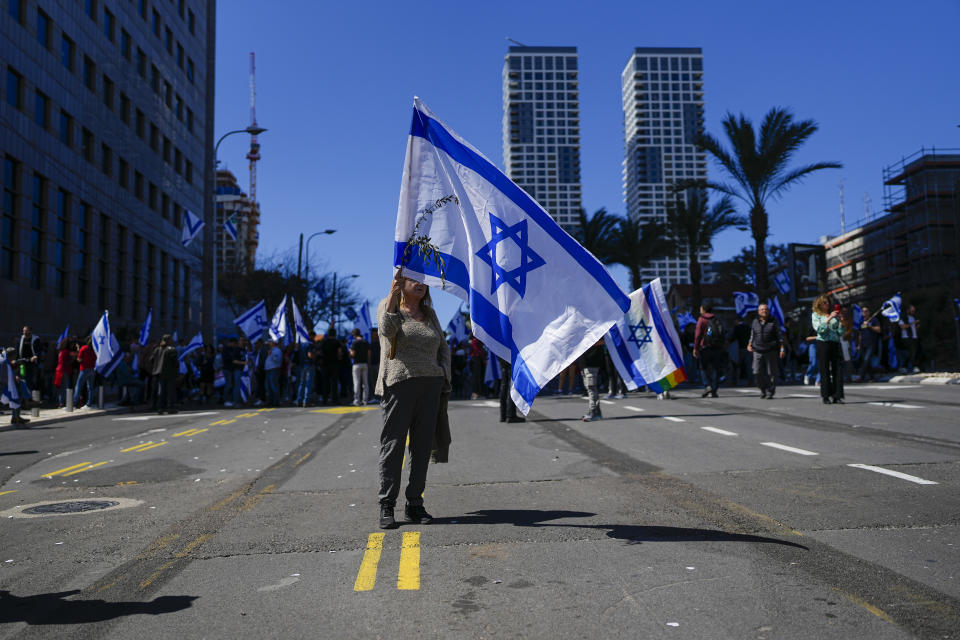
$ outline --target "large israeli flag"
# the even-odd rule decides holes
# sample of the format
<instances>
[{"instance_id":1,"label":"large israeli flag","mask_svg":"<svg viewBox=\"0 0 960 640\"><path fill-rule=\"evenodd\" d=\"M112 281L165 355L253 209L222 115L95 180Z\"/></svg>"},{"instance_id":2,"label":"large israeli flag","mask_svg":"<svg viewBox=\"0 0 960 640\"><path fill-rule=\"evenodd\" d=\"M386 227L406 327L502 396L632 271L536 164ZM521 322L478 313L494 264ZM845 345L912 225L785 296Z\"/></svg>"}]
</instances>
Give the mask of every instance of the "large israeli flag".
<instances>
[{"instance_id":1,"label":"large israeli flag","mask_svg":"<svg viewBox=\"0 0 960 640\"><path fill-rule=\"evenodd\" d=\"M265 330L269 325L265 305L265 299L261 301L235 319L235 323L243 332L252 343L261 338Z\"/></svg>"},{"instance_id":2,"label":"large israeli flag","mask_svg":"<svg viewBox=\"0 0 960 640\"><path fill-rule=\"evenodd\" d=\"M882 315L892 322L900 322L902 301L900 293L898 293L882 304L881 311Z\"/></svg>"},{"instance_id":3,"label":"large israeli flag","mask_svg":"<svg viewBox=\"0 0 960 640\"><path fill-rule=\"evenodd\" d=\"M203 341L202 332L198 332L188 343L181 352L178 359L183 362L188 355L197 350L203 347Z\"/></svg>"},{"instance_id":4,"label":"large israeli flag","mask_svg":"<svg viewBox=\"0 0 960 640\"><path fill-rule=\"evenodd\" d=\"M300 310L296 304L295 300L291 299L293 313L295 333L296 343L297 345L304 344L308 344L310 341L308 329L303 320Z\"/></svg>"},{"instance_id":5,"label":"large israeli flag","mask_svg":"<svg viewBox=\"0 0 960 640\"><path fill-rule=\"evenodd\" d=\"M123 353L115 336L111 333L108 315L108 311L104 311L103 315L91 334L93 348L97 357L94 369L104 377L111 375L122 359Z\"/></svg>"},{"instance_id":6,"label":"large israeli flag","mask_svg":"<svg viewBox=\"0 0 960 640\"><path fill-rule=\"evenodd\" d=\"M485 370L484 383L492 387L495 382L501 379L501 372L499 360L493 353L488 354L487 363Z\"/></svg>"},{"instance_id":7,"label":"large israeli flag","mask_svg":"<svg viewBox=\"0 0 960 640\"><path fill-rule=\"evenodd\" d=\"M605 334L612 324L629 308L630 302L600 262L564 231L543 208L480 153L440 121L416 98L406 153L396 227L394 265L403 265L404 275L444 289L469 302L474 333L494 354L512 363L512 399L525 415L540 389ZM413 246L407 253L408 242L414 236L426 236L442 258L443 269Z\"/></svg>"},{"instance_id":8,"label":"large israeli flag","mask_svg":"<svg viewBox=\"0 0 960 640\"><path fill-rule=\"evenodd\" d=\"M645 385L659 394L686 380L681 343L672 321L659 278L630 294L631 306L604 337L609 354L618 372L630 391Z\"/></svg>"},{"instance_id":9,"label":"large israeli flag","mask_svg":"<svg viewBox=\"0 0 960 640\"><path fill-rule=\"evenodd\" d=\"M749 313L757 310L759 305L759 298L757 294L753 292L738 292L733 292L735 302L736 312L739 317L744 317Z\"/></svg>"},{"instance_id":10,"label":"large israeli flag","mask_svg":"<svg viewBox=\"0 0 960 640\"><path fill-rule=\"evenodd\" d=\"M289 329L286 312L287 302L287 297L285 294L274 314L269 327L269 337L278 342L281 346L287 344L289 340Z\"/></svg>"},{"instance_id":11,"label":"large israeli flag","mask_svg":"<svg viewBox=\"0 0 960 640\"><path fill-rule=\"evenodd\" d=\"M184 209L183 224L181 239L182 245L186 248L200 232L204 224L202 219L187 209Z\"/></svg>"},{"instance_id":12,"label":"large israeli flag","mask_svg":"<svg viewBox=\"0 0 960 640\"><path fill-rule=\"evenodd\" d=\"M145 346L148 342L152 324L152 306L147 314L139 334L139 342L140 346Z\"/></svg>"},{"instance_id":13,"label":"large israeli flag","mask_svg":"<svg viewBox=\"0 0 960 640\"><path fill-rule=\"evenodd\" d=\"M768 300L768 306L770 311L770 315L777 321L781 331L785 332L786 330L784 313L776 295L774 297Z\"/></svg>"},{"instance_id":14,"label":"large israeli flag","mask_svg":"<svg viewBox=\"0 0 960 640\"><path fill-rule=\"evenodd\" d=\"M456 312L447 325L446 330L450 332L452 339L459 343L466 341L469 337L469 332L467 328L466 320L463 314L461 306Z\"/></svg>"}]
</instances>

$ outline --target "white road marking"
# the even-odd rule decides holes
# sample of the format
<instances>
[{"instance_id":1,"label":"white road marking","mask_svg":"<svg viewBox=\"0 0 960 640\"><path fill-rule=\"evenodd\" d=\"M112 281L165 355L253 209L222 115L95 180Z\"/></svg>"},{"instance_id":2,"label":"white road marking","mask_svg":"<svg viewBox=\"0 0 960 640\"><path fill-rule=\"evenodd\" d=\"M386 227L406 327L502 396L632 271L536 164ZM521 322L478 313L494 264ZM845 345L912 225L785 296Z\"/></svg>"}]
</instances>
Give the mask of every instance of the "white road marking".
<instances>
[{"instance_id":1,"label":"white road marking","mask_svg":"<svg viewBox=\"0 0 960 640\"><path fill-rule=\"evenodd\" d=\"M801 455L810 456L820 455L818 453L785 445L773 442L762 442L761 445L770 447Z\"/></svg>"},{"instance_id":2,"label":"white road marking","mask_svg":"<svg viewBox=\"0 0 960 640\"><path fill-rule=\"evenodd\" d=\"M705 426L700 428L701 429L722 435L727 436L737 436L737 433L710 426Z\"/></svg>"},{"instance_id":3,"label":"white road marking","mask_svg":"<svg viewBox=\"0 0 960 640\"><path fill-rule=\"evenodd\" d=\"M792 394L787 394L787 397L804 398L816 398L820 397L819 395L815 394L810 394L794 393Z\"/></svg>"},{"instance_id":4,"label":"white road marking","mask_svg":"<svg viewBox=\"0 0 960 640\"><path fill-rule=\"evenodd\" d=\"M865 389L874 390L896 390L917 388L921 385L908 385L886 384L880 385L865 385L861 386L859 385L850 387L851 390Z\"/></svg>"},{"instance_id":5,"label":"white road marking","mask_svg":"<svg viewBox=\"0 0 960 640\"><path fill-rule=\"evenodd\" d=\"M624 408L635 412L643 412L646 411L642 408L634 406L628 405L624 405Z\"/></svg>"},{"instance_id":6,"label":"white road marking","mask_svg":"<svg viewBox=\"0 0 960 640\"><path fill-rule=\"evenodd\" d=\"M600 400L601 405L602 404L611 405L615 405L616 403L612 401L603 399L605 400Z\"/></svg>"},{"instance_id":7,"label":"white road marking","mask_svg":"<svg viewBox=\"0 0 960 640\"><path fill-rule=\"evenodd\" d=\"M870 405L888 407L906 409L917 409L924 408L921 406L901 403L885 402L869 402Z\"/></svg>"},{"instance_id":8,"label":"white road marking","mask_svg":"<svg viewBox=\"0 0 960 640\"><path fill-rule=\"evenodd\" d=\"M863 469L898 478L923 485L935 485L939 483L927 480L911 475L891 470L876 466L863 464L849 464L846 466Z\"/></svg>"},{"instance_id":9,"label":"white road marking","mask_svg":"<svg viewBox=\"0 0 960 640\"><path fill-rule=\"evenodd\" d=\"M499 407L499 401L487 400L480 402L472 402L470 406L485 407Z\"/></svg>"},{"instance_id":10,"label":"white road marking","mask_svg":"<svg viewBox=\"0 0 960 640\"><path fill-rule=\"evenodd\" d=\"M145 421L153 419L163 419L191 417L195 417L213 415L220 413L219 411L209 411L207 412L185 413L181 413L166 415L153 415L113 418L112 421Z\"/></svg>"},{"instance_id":11,"label":"white road marking","mask_svg":"<svg viewBox=\"0 0 960 640\"><path fill-rule=\"evenodd\" d=\"M732 390L741 393L756 393L757 389L750 388L748 389L734 388L730 390Z\"/></svg>"},{"instance_id":12,"label":"white road marking","mask_svg":"<svg viewBox=\"0 0 960 640\"><path fill-rule=\"evenodd\" d=\"M659 416L662 418L670 421L677 422L685 422L685 420L681 418L670 416Z\"/></svg>"}]
</instances>

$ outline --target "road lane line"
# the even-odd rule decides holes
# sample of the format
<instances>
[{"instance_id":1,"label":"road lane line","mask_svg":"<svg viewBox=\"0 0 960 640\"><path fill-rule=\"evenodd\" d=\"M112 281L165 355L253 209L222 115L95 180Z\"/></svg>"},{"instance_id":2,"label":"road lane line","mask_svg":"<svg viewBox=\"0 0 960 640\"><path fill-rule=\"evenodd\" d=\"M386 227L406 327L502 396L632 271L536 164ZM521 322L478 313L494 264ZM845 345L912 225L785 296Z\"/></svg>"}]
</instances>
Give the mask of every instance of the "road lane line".
<instances>
[{"instance_id":1,"label":"road lane line","mask_svg":"<svg viewBox=\"0 0 960 640\"><path fill-rule=\"evenodd\" d=\"M907 409L917 409L924 408L921 406L902 403L884 402L868 402L869 405L887 407Z\"/></svg>"},{"instance_id":2,"label":"road lane line","mask_svg":"<svg viewBox=\"0 0 960 640\"><path fill-rule=\"evenodd\" d=\"M635 412L643 412L646 411L642 408L634 406L628 405L624 405L624 408Z\"/></svg>"},{"instance_id":3,"label":"road lane line","mask_svg":"<svg viewBox=\"0 0 960 640\"><path fill-rule=\"evenodd\" d=\"M603 400L598 401L602 404L611 405L615 405L616 403L610 400L603 399Z\"/></svg>"},{"instance_id":4,"label":"road lane line","mask_svg":"<svg viewBox=\"0 0 960 640\"><path fill-rule=\"evenodd\" d=\"M301 464L310 457L311 457L312 453L311 452L307 452L307 453L293 464L293 468L295 468Z\"/></svg>"},{"instance_id":5,"label":"road lane line","mask_svg":"<svg viewBox=\"0 0 960 640\"><path fill-rule=\"evenodd\" d=\"M871 471L882 474L887 475L919 484L924 485L934 485L938 484L937 482L923 479L915 476L891 470L876 466L856 463L858 464L848 464L847 466Z\"/></svg>"},{"instance_id":6,"label":"road lane line","mask_svg":"<svg viewBox=\"0 0 960 640\"><path fill-rule=\"evenodd\" d=\"M844 595L847 599L861 607L882 620L890 624L897 624L887 613L866 601L852 594L847 593L834 587L834 590Z\"/></svg>"},{"instance_id":7,"label":"road lane line","mask_svg":"<svg viewBox=\"0 0 960 640\"><path fill-rule=\"evenodd\" d=\"M255 417L261 414L254 412L246 412L248 413L236 414L237 419L238 418L244 418Z\"/></svg>"},{"instance_id":8,"label":"road lane line","mask_svg":"<svg viewBox=\"0 0 960 640\"><path fill-rule=\"evenodd\" d=\"M228 419L220 419L222 420L215 421L209 424L209 426L225 425L230 424L236 422L236 420L234 419L226 420Z\"/></svg>"},{"instance_id":9,"label":"road lane line","mask_svg":"<svg viewBox=\"0 0 960 640\"><path fill-rule=\"evenodd\" d=\"M686 420L681 418L670 416L659 416L662 418L670 421L677 422L685 422Z\"/></svg>"},{"instance_id":10,"label":"road lane line","mask_svg":"<svg viewBox=\"0 0 960 640\"><path fill-rule=\"evenodd\" d=\"M67 477L96 468L106 464L110 461L103 461L66 473L61 477Z\"/></svg>"},{"instance_id":11,"label":"road lane line","mask_svg":"<svg viewBox=\"0 0 960 640\"><path fill-rule=\"evenodd\" d=\"M148 446L142 447L135 452L142 452L165 445L169 443L168 441L164 441L152 444Z\"/></svg>"},{"instance_id":12,"label":"road lane line","mask_svg":"<svg viewBox=\"0 0 960 640\"><path fill-rule=\"evenodd\" d=\"M711 432L726 436L737 436L737 433L710 426L705 426L700 428L702 429Z\"/></svg>"},{"instance_id":13,"label":"road lane line","mask_svg":"<svg viewBox=\"0 0 960 640\"><path fill-rule=\"evenodd\" d=\"M790 393L785 397L802 398L819 398L820 396L816 394Z\"/></svg>"},{"instance_id":14,"label":"road lane line","mask_svg":"<svg viewBox=\"0 0 960 640\"><path fill-rule=\"evenodd\" d=\"M820 455L818 453L781 444L773 442L760 442L761 445L770 447L793 453L801 455L810 456Z\"/></svg>"},{"instance_id":15,"label":"road lane line","mask_svg":"<svg viewBox=\"0 0 960 640\"><path fill-rule=\"evenodd\" d=\"M134 451L139 449L150 445L155 443L152 441L147 441L149 442L139 444L125 449L122 449L121 452L127 452Z\"/></svg>"},{"instance_id":16,"label":"road lane line","mask_svg":"<svg viewBox=\"0 0 960 640\"><path fill-rule=\"evenodd\" d=\"M83 463L74 465L58 470L50 472L41 476L43 478L49 478L62 473L92 464L89 462L85 462Z\"/></svg>"},{"instance_id":17,"label":"road lane line","mask_svg":"<svg viewBox=\"0 0 960 640\"><path fill-rule=\"evenodd\" d=\"M0 496L1 496L17 492L19 490L6 490L8 491L4 491L0 492Z\"/></svg>"},{"instance_id":18,"label":"road lane line","mask_svg":"<svg viewBox=\"0 0 960 640\"><path fill-rule=\"evenodd\" d=\"M383 541L385 533L371 533L368 537L367 545L355 583L354 588L355 591L368 591L373 589L376 579L378 564L381 556Z\"/></svg>"},{"instance_id":19,"label":"road lane line","mask_svg":"<svg viewBox=\"0 0 960 640\"><path fill-rule=\"evenodd\" d=\"M271 484L246 501L240 508L243 511L249 511L266 495L272 493L276 486L277 485Z\"/></svg>"},{"instance_id":20,"label":"road lane line","mask_svg":"<svg viewBox=\"0 0 960 640\"><path fill-rule=\"evenodd\" d=\"M420 532L413 531L403 533L397 588L401 590L420 590Z\"/></svg>"}]
</instances>

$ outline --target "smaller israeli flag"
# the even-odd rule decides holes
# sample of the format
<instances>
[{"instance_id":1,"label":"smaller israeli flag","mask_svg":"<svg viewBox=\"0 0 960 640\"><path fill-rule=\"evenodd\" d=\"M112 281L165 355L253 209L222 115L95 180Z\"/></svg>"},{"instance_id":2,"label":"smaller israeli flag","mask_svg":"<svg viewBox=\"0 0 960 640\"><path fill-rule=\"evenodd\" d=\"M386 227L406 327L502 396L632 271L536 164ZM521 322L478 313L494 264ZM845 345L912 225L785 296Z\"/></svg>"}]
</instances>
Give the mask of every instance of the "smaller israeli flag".
<instances>
[{"instance_id":1,"label":"smaller israeli flag","mask_svg":"<svg viewBox=\"0 0 960 640\"><path fill-rule=\"evenodd\" d=\"M852 307L852 321L854 330L859 330L863 322L863 315L862 310L860 306L855 303Z\"/></svg>"},{"instance_id":2,"label":"smaller israeli flag","mask_svg":"<svg viewBox=\"0 0 960 640\"><path fill-rule=\"evenodd\" d=\"M185 209L184 211L183 224L181 239L182 245L185 247L189 246L196 236L198 235L204 224L202 219L190 211Z\"/></svg>"},{"instance_id":3,"label":"smaller israeli flag","mask_svg":"<svg viewBox=\"0 0 960 640\"><path fill-rule=\"evenodd\" d=\"M688 326L692 324L694 325L697 323L697 319L696 319L691 312L685 312L678 315L677 319L680 331L682 331Z\"/></svg>"},{"instance_id":4,"label":"smaller israeli flag","mask_svg":"<svg viewBox=\"0 0 960 640\"><path fill-rule=\"evenodd\" d=\"M303 320L300 310L296 304L295 300L291 299L293 313L295 332L296 344L307 344L310 342L308 330Z\"/></svg>"},{"instance_id":5,"label":"smaller israeli flag","mask_svg":"<svg viewBox=\"0 0 960 640\"><path fill-rule=\"evenodd\" d=\"M354 308L350 307L344 308L344 314L350 321L355 323L357 321L358 315Z\"/></svg>"},{"instance_id":6,"label":"smaller israeli flag","mask_svg":"<svg viewBox=\"0 0 960 640\"><path fill-rule=\"evenodd\" d=\"M224 229L233 241L236 242L238 238L238 231L236 225L234 221L234 217L230 217L224 221Z\"/></svg>"},{"instance_id":7,"label":"smaller israeli flag","mask_svg":"<svg viewBox=\"0 0 960 640\"><path fill-rule=\"evenodd\" d=\"M777 273L774 277L774 282L781 294L786 295L791 291L790 277L786 270L784 270Z\"/></svg>"},{"instance_id":8,"label":"smaller israeli flag","mask_svg":"<svg viewBox=\"0 0 960 640\"><path fill-rule=\"evenodd\" d=\"M446 329L451 335L451 339L456 341L457 343L461 343L469 338L469 332L467 328L466 320L463 314L461 305L446 327Z\"/></svg>"},{"instance_id":9,"label":"smaller israeli flag","mask_svg":"<svg viewBox=\"0 0 960 640\"><path fill-rule=\"evenodd\" d=\"M733 293L735 301L736 312L739 317L745 317L748 313L756 311L759 305L759 298L757 294L753 292L739 292L735 291Z\"/></svg>"},{"instance_id":10,"label":"smaller israeli flag","mask_svg":"<svg viewBox=\"0 0 960 640\"><path fill-rule=\"evenodd\" d=\"M768 306L772 317L777 321L781 331L786 332L785 320L785 316L776 296L774 297L768 300Z\"/></svg>"},{"instance_id":11,"label":"smaller israeli flag","mask_svg":"<svg viewBox=\"0 0 960 640\"><path fill-rule=\"evenodd\" d=\"M488 353L487 363L484 380L485 383L492 386L494 382L501 379L501 373L499 359L496 355L491 352Z\"/></svg>"},{"instance_id":12,"label":"smaller israeli flag","mask_svg":"<svg viewBox=\"0 0 960 640\"><path fill-rule=\"evenodd\" d=\"M287 296L285 295L277 308L269 326L269 334L272 339L277 341L281 345L287 344L289 337L289 329L286 312L287 300Z\"/></svg>"},{"instance_id":13,"label":"smaller israeli flag","mask_svg":"<svg viewBox=\"0 0 960 640\"><path fill-rule=\"evenodd\" d=\"M174 330L171 337L172 338L172 342L175 343L179 342L178 331Z\"/></svg>"},{"instance_id":14,"label":"smaller israeli flag","mask_svg":"<svg viewBox=\"0 0 960 640\"><path fill-rule=\"evenodd\" d=\"M248 360L243 369L240 380L240 393L241 401L245 403L249 400L251 393L251 368Z\"/></svg>"},{"instance_id":15,"label":"smaller israeli flag","mask_svg":"<svg viewBox=\"0 0 960 640\"><path fill-rule=\"evenodd\" d=\"M56 348L59 349L64 341L67 339L70 326L68 323L63 331L60 335L58 339L56 344Z\"/></svg>"},{"instance_id":16,"label":"smaller israeli flag","mask_svg":"<svg viewBox=\"0 0 960 640\"><path fill-rule=\"evenodd\" d=\"M92 345L97 357L94 369L104 377L110 376L119 364L122 359L123 354L116 337L112 335L109 324L108 311L104 311L103 315L91 334L92 340Z\"/></svg>"},{"instance_id":17,"label":"smaller israeli flag","mask_svg":"<svg viewBox=\"0 0 960 640\"><path fill-rule=\"evenodd\" d=\"M899 322L901 315L901 307L902 303L900 294L899 292L890 299L884 302L881 308L882 315L892 322Z\"/></svg>"},{"instance_id":18,"label":"smaller israeli flag","mask_svg":"<svg viewBox=\"0 0 960 640\"><path fill-rule=\"evenodd\" d=\"M152 308L150 308L145 319L140 331L139 338L139 344L144 347L148 342L152 324Z\"/></svg>"},{"instance_id":19,"label":"smaller israeli flag","mask_svg":"<svg viewBox=\"0 0 960 640\"><path fill-rule=\"evenodd\" d=\"M368 302L364 302L359 308L358 317L354 322L355 328L359 329L364 338L369 343L371 339L372 320L371 322L370 306Z\"/></svg>"},{"instance_id":20,"label":"smaller israeli flag","mask_svg":"<svg viewBox=\"0 0 960 640\"><path fill-rule=\"evenodd\" d=\"M260 339L268 325L266 310L265 305L265 300L262 300L235 319L234 322L243 332L252 343Z\"/></svg>"},{"instance_id":21,"label":"smaller israeli flag","mask_svg":"<svg viewBox=\"0 0 960 640\"><path fill-rule=\"evenodd\" d=\"M21 405L20 396L15 379L15 375L12 367L7 359L5 351L0 350L0 367L5 368L7 381L6 388L0 390L0 403L7 405L10 409L19 409Z\"/></svg>"},{"instance_id":22,"label":"smaller israeli flag","mask_svg":"<svg viewBox=\"0 0 960 640\"><path fill-rule=\"evenodd\" d=\"M203 347L203 340L202 333L198 332L189 342L179 355L179 359L182 363L189 354Z\"/></svg>"}]
</instances>

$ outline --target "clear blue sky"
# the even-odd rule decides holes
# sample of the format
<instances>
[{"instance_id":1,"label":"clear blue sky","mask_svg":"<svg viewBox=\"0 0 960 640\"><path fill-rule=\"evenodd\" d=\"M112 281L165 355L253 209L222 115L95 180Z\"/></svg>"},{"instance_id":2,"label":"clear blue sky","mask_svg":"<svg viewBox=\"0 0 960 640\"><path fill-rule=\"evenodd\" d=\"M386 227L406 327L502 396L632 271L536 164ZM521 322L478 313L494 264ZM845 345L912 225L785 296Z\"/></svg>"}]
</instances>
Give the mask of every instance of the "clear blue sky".
<instances>
[{"instance_id":1,"label":"clear blue sky","mask_svg":"<svg viewBox=\"0 0 960 640\"><path fill-rule=\"evenodd\" d=\"M529 45L577 46L580 54L581 158L584 206L591 212L600 207L624 213L620 174L624 147L619 76L634 46L697 46L703 49L707 131L720 136L720 121L725 112L743 113L757 123L771 106L788 106L799 119L815 119L821 127L795 161L838 160L846 167L817 174L771 207L771 242L809 242L839 229L839 180L843 178L848 222L863 217L865 192L871 196L874 212L882 210L882 168L925 146L960 147L960 85L958 81L960 1L945 0L776 3L768 0L562 3L554 1L420 2L321 3L305 0L269 4L252 0L219 0L217 30L216 134L245 126L249 123L248 52L257 55L257 117L264 128L258 176L261 253L295 252L298 235L335 227L337 234L315 238L310 251L329 269L361 275L356 281L361 294L375 301L387 292L401 170L414 94L420 96L439 117L501 167L501 68L510 37ZM220 159L247 188L246 136L235 136L221 145ZM752 241L746 232L730 231L719 237L713 257L724 260ZM449 294L434 295L443 323L460 303Z\"/></svg>"}]
</instances>

